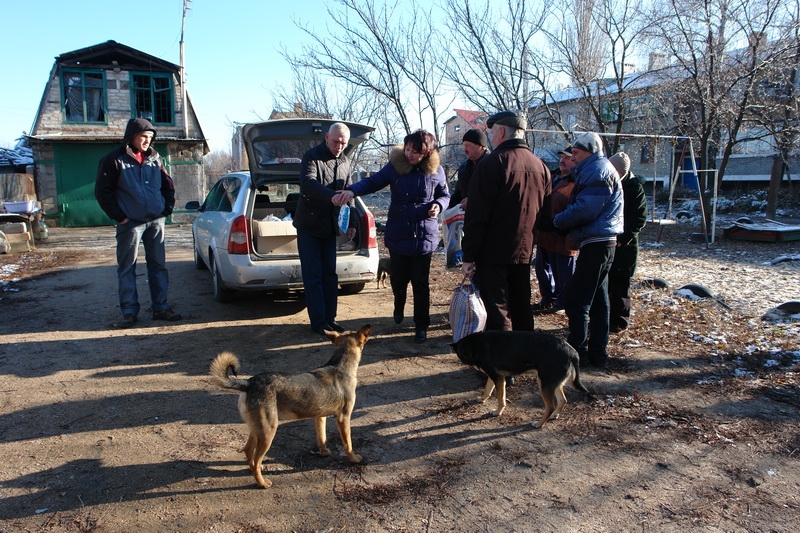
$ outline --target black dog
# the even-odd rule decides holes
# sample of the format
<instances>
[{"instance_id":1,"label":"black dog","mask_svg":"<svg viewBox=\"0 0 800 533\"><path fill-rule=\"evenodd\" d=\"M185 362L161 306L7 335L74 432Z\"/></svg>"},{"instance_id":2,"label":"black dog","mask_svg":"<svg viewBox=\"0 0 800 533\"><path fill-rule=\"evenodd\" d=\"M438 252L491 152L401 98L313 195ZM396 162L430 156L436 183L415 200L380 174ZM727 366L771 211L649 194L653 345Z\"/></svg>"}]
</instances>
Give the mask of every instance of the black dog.
<instances>
[{"instance_id":1,"label":"black dog","mask_svg":"<svg viewBox=\"0 0 800 533\"><path fill-rule=\"evenodd\" d=\"M563 387L569 381L576 389L590 393L581 383L579 377L579 355L565 340L557 336L541 332L511 331L486 331L469 335L452 345L460 360L464 363L470 365L487 374L488 378L480 401L485 402L490 396L493 390L497 389L497 409L494 415L499 416L506 407L506 378L528 373L537 373L539 389L545 407L544 414L540 421L532 424L536 429L542 427L554 412L554 418L558 418L567 402Z\"/></svg>"},{"instance_id":2,"label":"black dog","mask_svg":"<svg viewBox=\"0 0 800 533\"><path fill-rule=\"evenodd\" d=\"M390 276L390 257L383 257L379 259L377 275L377 287L378 289L387 287L387 280Z\"/></svg>"}]
</instances>

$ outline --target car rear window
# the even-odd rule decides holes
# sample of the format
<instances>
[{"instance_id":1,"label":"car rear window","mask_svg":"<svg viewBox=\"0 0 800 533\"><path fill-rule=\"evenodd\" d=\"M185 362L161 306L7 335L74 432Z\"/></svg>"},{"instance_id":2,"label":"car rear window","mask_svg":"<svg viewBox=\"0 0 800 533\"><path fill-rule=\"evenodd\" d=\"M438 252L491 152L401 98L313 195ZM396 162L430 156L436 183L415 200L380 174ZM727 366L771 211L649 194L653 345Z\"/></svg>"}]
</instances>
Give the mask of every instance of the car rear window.
<instances>
[{"instance_id":1,"label":"car rear window","mask_svg":"<svg viewBox=\"0 0 800 533\"><path fill-rule=\"evenodd\" d=\"M299 140L273 140L257 141L253 143L253 149L259 165L300 164L303 154L318 143L318 141L312 140Z\"/></svg>"}]
</instances>

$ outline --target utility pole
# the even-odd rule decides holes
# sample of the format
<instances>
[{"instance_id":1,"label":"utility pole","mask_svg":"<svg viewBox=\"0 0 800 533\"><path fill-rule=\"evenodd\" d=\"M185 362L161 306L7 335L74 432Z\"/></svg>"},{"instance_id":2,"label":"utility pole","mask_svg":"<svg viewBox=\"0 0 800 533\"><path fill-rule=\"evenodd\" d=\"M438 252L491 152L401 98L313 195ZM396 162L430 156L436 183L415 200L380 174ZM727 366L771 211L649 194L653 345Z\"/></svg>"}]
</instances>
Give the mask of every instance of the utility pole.
<instances>
[{"instance_id":1,"label":"utility pole","mask_svg":"<svg viewBox=\"0 0 800 533\"><path fill-rule=\"evenodd\" d=\"M184 32L186 16L187 11L190 9L189 5L192 0L183 0L182 20L181 27L180 50L180 78L182 99L183 131L184 139L189 139L189 123L188 100L186 84L184 48Z\"/></svg>"}]
</instances>

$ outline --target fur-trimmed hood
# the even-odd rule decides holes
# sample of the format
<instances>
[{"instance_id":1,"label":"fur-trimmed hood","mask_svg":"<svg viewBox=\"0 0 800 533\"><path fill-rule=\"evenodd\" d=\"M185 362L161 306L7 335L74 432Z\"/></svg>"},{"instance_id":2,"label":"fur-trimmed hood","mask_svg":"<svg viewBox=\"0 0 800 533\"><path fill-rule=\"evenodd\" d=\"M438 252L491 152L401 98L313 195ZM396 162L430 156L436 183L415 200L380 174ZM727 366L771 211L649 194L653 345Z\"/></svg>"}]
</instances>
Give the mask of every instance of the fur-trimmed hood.
<instances>
[{"instance_id":1,"label":"fur-trimmed hood","mask_svg":"<svg viewBox=\"0 0 800 533\"><path fill-rule=\"evenodd\" d=\"M401 175L406 175L411 173L416 169L408 161L404 154L404 145L397 145L390 150L389 161L396 172ZM438 150L433 150L427 157L422 160L418 166L425 175L432 175L436 173L440 165L440 158Z\"/></svg>"}]
</instances>

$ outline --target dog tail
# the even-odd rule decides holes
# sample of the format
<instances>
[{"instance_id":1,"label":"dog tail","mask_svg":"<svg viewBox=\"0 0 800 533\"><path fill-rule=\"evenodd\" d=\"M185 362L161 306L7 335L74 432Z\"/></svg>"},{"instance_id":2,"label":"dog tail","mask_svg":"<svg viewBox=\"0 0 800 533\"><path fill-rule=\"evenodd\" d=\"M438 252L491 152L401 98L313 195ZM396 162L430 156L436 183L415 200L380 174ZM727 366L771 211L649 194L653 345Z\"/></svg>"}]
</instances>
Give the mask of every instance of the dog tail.
<instances>
[{"instance_id":1,"label":"dog tail","mask_svg":"<svg viewBox=\"0 0 800 533\"><path fill-rule=\"evenodd\" d=\"M576 356L571 358L571 362L574 372L574 378L572 382L573 386L577 389L585 393L590 397L592 397L592 393L581 383L580 378L580 364L579 359L575 353Z\"/></svg>"},{"instance_id":2,"label":"dog tail","mask_svg":"<svg viewBox=\"0 0 800 533\"><path fill-rule=\"evenodd\" d=\"M223 388L233 389L245 392L249 384L249 380L232 377L237 375L239 368L239 362L237 357L231 352L225 351L217 355L212 362L210 366L210 374L213 383Z\"/></svg>"}]
</instances>

